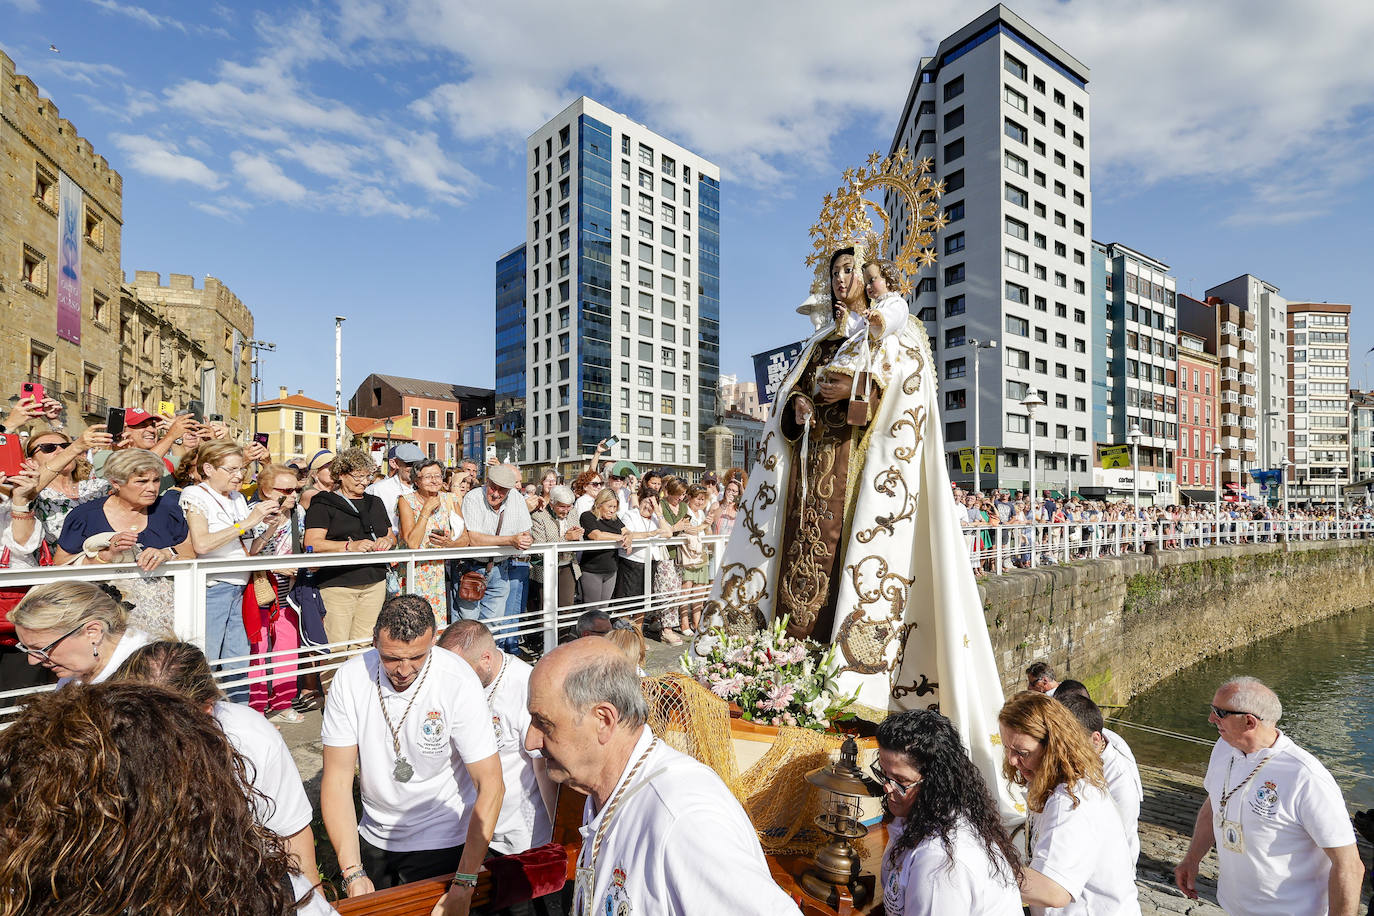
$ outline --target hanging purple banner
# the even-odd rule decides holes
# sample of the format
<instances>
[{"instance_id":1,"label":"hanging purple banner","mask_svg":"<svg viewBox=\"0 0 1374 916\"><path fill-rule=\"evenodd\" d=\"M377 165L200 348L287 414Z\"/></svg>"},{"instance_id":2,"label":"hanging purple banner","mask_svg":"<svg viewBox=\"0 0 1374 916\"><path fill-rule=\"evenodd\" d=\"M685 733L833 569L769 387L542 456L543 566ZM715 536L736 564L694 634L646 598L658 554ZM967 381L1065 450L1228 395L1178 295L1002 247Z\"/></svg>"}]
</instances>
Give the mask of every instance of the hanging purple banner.
<instances>
[{"instance_id":1,"label":"hanging purple banner","mask_svg":"<svg viewBox=\"0 0 1374 916\"><path fill-rule=\"evenodd\" d=\"M57 284L57 337L80 345L82 309L81 288L81 234L84 208L82 189L63 171L59 179L59 238Z\"/></svg>"}]
</instances>

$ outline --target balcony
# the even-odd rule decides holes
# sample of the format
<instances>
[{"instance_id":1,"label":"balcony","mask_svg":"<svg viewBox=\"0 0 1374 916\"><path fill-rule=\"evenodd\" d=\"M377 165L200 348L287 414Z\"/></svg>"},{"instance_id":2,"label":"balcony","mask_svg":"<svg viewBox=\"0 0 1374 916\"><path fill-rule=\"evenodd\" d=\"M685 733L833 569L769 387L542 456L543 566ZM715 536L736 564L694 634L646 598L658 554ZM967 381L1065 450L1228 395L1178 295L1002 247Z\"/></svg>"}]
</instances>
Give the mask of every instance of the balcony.
<instances>
[{"instance_id":1,"label":"balcony","mask_svg":"<svg viewBox=\"0 0 1374 916\"><path fill-rule=\"evenodd\" d=\"M88 392L81 394L81 413L85 416L105 417L108 407L107 401L104 397L100 397Z\"/></svg>"}]
</instances>

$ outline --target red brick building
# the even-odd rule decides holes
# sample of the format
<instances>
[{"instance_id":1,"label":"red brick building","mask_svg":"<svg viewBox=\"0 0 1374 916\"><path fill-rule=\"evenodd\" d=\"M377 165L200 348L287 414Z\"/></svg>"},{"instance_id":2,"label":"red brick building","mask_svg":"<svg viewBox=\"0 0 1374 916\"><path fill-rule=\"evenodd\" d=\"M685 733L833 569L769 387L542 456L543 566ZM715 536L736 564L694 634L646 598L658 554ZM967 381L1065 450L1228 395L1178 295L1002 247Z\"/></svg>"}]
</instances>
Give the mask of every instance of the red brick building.
<instances>
[{"instance_id":1,"label":"red brick building","mask_svg":"<svg viewBox=\"0 0 1374 916\"><path fill-rule=\"evenodd\" d=\"M1208 352L1207 341L1201 336L1180 330L1178 348L1178 446L1175 457L1177 478L1180 489L1211 490L1215 484L1212 450L1217 441L1219 360L1215 352Z\"/></svg>"},{"instance_id":2,"label":"red brick building","mask_svg":"<svg viewBox=\"0 0 1374 916\"><path fill-rule=\"evenodd\" d=\"M380 418L410 415L412 422L410 437L428 457L434 458L449 466L455 465L462 452L462 421L481 416L492 416L494 409L494 390L374 373L365 378L348 402L351 416Z\"/></svg>"}]
</instances>

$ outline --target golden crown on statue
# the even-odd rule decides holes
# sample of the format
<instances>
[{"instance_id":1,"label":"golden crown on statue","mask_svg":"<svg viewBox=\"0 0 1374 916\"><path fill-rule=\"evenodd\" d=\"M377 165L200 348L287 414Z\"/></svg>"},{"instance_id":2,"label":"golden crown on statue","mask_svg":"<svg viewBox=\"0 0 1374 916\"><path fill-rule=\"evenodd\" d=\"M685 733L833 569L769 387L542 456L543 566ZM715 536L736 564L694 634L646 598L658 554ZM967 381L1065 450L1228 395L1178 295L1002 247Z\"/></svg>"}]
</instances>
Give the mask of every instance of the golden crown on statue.
<instances>
[{"instance_id":1,"label":"golden crown on statue","mask_svg":"<svg viewBox=\"0 0 1374 916\"><path fill-rule=\"evenodd\" d=\"M847 169L843 175L843 184L832 194L826 195L818 222L810 229L814 249L805 262L816 270L812 293L827 294L829 290L829 261L834 251L853 246L857 262L884 257L889 250L895 251L891 258L903 280L896 291L904 295L911 291L911 277L922 268L936 263L936 251L930 247L935 233L946 225L946 218L936 202L944 189L944 182L932 179L930 173L934 162L930 159L913 160L905 147L885 158L873 152L863 167ZM895 205L903 209L907 218L907 229L899 243L892 245L890 215L882 203L870 199L865 195L879 188L895 195ZM871 214L877 214L881 228L876 231Z\"/></svg>"}]
</instances>

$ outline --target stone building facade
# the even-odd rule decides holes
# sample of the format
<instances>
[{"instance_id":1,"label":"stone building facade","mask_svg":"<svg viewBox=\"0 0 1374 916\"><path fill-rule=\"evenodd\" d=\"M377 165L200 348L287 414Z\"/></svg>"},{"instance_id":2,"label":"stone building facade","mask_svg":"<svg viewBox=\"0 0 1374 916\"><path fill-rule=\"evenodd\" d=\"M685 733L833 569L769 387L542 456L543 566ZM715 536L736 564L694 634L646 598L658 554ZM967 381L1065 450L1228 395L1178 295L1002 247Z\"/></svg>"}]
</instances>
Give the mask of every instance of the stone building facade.
<instances>
[{"instance_id":1,"label":"stone building facade","mask_svg":"<svg viewBox=\"0 0 1374 916\"><path fill-rule=\"evenodd\" d=\"M238 436L251 427L250 354L248 342L253 337L254 323L252 314L240 299L218 279L207 275L201 288L197 289L193 276L170 273L166 287L162 285L159 272L138 270L129 287L134 297L146 303L175 326L203 345L206 356L198 369L198 389L207 415L219 414L230 427L231 435ZM161 368L165 369L169 359L166 348L161 351Z\"/></svg>"},{"instance_id":2,"label":"stone building facade","mask_svg":"<svg viewBox=\"0 0 1374 916\"><path fill-rule=\"evenodd\" d=\"M104 419L108 406L138 406L153 412L163 400L180 409L197 399L204 401L206 414L221 413L237 435L251 419L247 340L252 337L253 318L243 303L218 281L210 277L199 291L190 276L171 275L169 287L162 287L158 273L139 272L134 284L125 284L121 264L122 178L25 75L16 73L13 60L0 52L0 271L0 399L17 398L25 381L35 382L66 405L66 426L73 432ZM79 319L60 333L58 299L63 175L80 191L81 206L75 215L79 255Z\"/></svg>"},{"instance_id":3,"label":"stone building facade","mask_svg":"<svg viewBox=\"0 0 1374 916\"><path fill-rule=\"evenodd\" d=\"M121 291L122 177L108 163L25 75L15 73L14 61L0 52L0 258L0 305L5 319L0 324L0 400L18 396L22 383L32 380L66 405L68 426L83 428L82 417L103 416L106 402L120 395L120 341L118 335ZM60 193L63 174L83 192L80 219L80 302L79 341L58 338L57 306Z\"/></svg>"}]
</instances>

